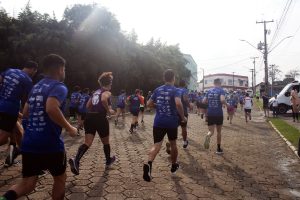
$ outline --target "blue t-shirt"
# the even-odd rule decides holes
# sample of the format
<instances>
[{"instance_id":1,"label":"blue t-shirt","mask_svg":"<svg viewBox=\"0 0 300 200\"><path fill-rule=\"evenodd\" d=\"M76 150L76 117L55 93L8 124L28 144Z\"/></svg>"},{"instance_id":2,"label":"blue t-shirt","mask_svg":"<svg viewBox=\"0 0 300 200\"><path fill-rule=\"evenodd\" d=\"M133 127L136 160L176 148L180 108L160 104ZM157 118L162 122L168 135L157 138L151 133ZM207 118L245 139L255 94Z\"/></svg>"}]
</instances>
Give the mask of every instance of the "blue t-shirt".
<instances>
[{"instance_id":1,"label":"blue t-shirt","mask_svg":"<svg viewBox=\"0 0 300 200\"><path fill-rule=\"evenodd\" d=\"M174 86L168 85L164 85L159 87L152 93L151 99L156 105L156 113L154 121L154 127L167 128L177 128L178 126L178 119L179 121L178 113L176 107L175 101L175 97L181 98L181 91Z\"/></svg>"},{"instance_id":2,"label":"blue t-shirt","mask_svg":"<svg viewBox=\"0 0 300 200\"><path fill-rule=\"evenodd\" d=\"M221 95L224 95L225 97L225 92L222 88L218 87L216 87L211 89L206 93L206 97L208 101L207 116L223 116L222 104L220 98Z\"/></svg>"},{"instance_id":3,"label":"blue t-shirt","mask_svg":"<svg viewBox=\"0 0 300 200\"><path fill-rule=\"evenodd\" d=\"M86 105L90 98L91 97L87 94L82 94L79 101L78 111L81 113L87 113L87 110Z\"/></svg>"},{"instance_id":4,"label":"blue t-shirt","mask_svg":"<svg viewBox=\"0 0 300 200\"><path fill-rule=\"evenodd\" d=\"M133 111L139 110L140 106L140 100L138 95L131 95L129 98L130 105L130 109Z\"/></svg>"},{"instance_id":5,"label":"blue t-shirt","mask_svg":"<svg viewBox=\"0 0 300 200\"><path fill-rule=\"evenodd\" d=\"M9 69L2 73L1 72L2 79L3 77L3 82L2 86L0 90L0 112L2 112L15 116L19 114L20 108L22 98L26 97L29 93L32 87L32 80L26 73L21 70L17 69Z\"/></svg>"},{"instance_id":6,"label":"blue t-shirt","mask_svg":"<svg viewBox=\"0 0 300 200\"><path fill-rule=\"evenodd\" d=\"M178 88L179 91L181 95L181 99L184 111L184 115L187 116L188 114L188 106L189 102L187 102L184 100L184 96L187 96L187 98L189 94L188 89L184 88Z\"/></svg>"},{"instance_id":7,"label":"blue t-shirt","mask_svg":"<svg viewBox=\"0 0 300 200\"><path fill-rule=\"evenodd\" d=\"M81 95L79 92L74 92L71 94L70 103L69 107L73 108L77 108L79 105L79 103Z\"/></svg>"},{"instance_id":8,"label":"blue t-shirt","mask_svg":"<svg viewBox=\"0 0 300 200\"><path fill-rule=\"evenodd\" d=\"M58 81L48 78L44 78L39 82L35 85L30 93L28 101L29 107L29 115L28 122L27 126L26 126L21 148L22 152L43 153L64 152L64 144L63 139L61 136L62 128L57 124L51 120L46 111L46 102L49 97L54 97L60 102L62 111L65 105L65 101L68 93L66 86L62 83Z\"/></svg>"},{"instance_id":9,"label":"blue t-shirt","mask_svg":"<svg viewBox=\"0 0 300 200\"><path fill-rule=\"evenodd\" d=\"M204 98L204 96L200 95L197 96L197 101L198 103L202 103L202 102Z\"/></svg>"},{"instance_id":10,"label":"blue t-shirt","mask_svg":"<svg viewBox=\"0 0 300 200\"><path fill-rule=\"evenodd\" d=\"M125 106L126 96L125 94L122 94L118 96L118 98L117 107L122 108L126 107Z\"/></svg>"},{"instance_id":11,"label":"blue t-shirt","mask_svg":"<svg viewBox=\"0 0 300 200\"><path fill-rule=\"evenodd\" d=\"M237 101L233 98L229 98L227 101L227 104L228 102L229 106L233 106L233 107L237 105Z\"/></svg>"}]
</instances>

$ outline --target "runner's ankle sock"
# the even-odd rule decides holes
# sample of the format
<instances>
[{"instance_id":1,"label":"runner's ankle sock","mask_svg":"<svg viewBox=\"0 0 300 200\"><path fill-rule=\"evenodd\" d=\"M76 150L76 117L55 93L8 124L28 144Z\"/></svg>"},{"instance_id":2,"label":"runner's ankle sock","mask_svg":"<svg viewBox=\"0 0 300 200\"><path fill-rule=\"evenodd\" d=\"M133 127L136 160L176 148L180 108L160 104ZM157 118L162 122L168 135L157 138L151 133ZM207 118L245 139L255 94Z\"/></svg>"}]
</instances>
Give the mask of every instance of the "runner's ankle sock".
<instances>
[{"instance_id":1,"label":"runner's ankle sock","mask_svg":"<svg viewBox=\"0 0 300 200\"><path fill-rule=\"evenodd\" d=\"M219 143L218 145L217 143L217 147L219 150L221 145Z\"/></svg>"},{"instance_id":2,"label":"runner's ankle sock","mask_svg":"<svg viewBox=\"0 0 300 200\"><path fill-rule=\"evenodd\" d=\"M89 148L86 144L82 144L78 149L78 151L75 158L75 161L79 162L82 157Z\"/></svg>"},{"instance_id":3,"label":"runner's ankle sock","mask_svg":"<svg viewBox=\"0 0 300 200\"><path fill-rule=\"evenodd\" d=\"M154 161L148 161L148 163L150 167L151 169L152 167L152 162Z\"/></svg>"},{"instance_id":4,"label":"runner's ankle sock","mask_svg":"<svg viewBox=\"0 0 300 200\"><path fill-rule=\"evenodd\" d=\"M4 197L8 200L16 200L17 198L17 194L14 190L10 190L6 192L3 196Z\"/></svg>"},{"instance_id":5,"label":"runner's ankle sock","mask_svg":"<svg viewBox=\"0 0 300 200\"><path fill-rule=\"evenodd\" d=\"M105 144L103 147L105 155L106 161L110 161L111 157L110 159L110 152L111 148L110 150L110 144Z\"/></svg>"}]
</instances>

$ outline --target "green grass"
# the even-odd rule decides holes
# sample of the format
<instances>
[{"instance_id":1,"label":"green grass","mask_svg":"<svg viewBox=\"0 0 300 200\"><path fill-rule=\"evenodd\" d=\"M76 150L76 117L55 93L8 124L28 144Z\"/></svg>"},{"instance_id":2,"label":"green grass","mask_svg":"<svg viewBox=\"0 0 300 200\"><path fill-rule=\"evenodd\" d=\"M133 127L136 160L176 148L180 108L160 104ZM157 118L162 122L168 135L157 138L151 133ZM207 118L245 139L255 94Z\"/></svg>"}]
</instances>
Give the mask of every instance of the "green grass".
<instances>
[{"instance_id":1,"label":"green grass","mask_svg":"<svg viewBox=\"0 0 300 200\"><path fill-rule=\"evenodd\" d=\"M298 140L300 136L300 131L296 128L290 125L286 122L284 120L276 118L269 118L269 119L273 124L282 134L282 135L296 147L298 146Z\"/></svg>"},{"instance_id":2,"label":"green grass","mask_svg":"<svg viewBox=\"0 0 300 200\"><path fill-rule=\"evenodd\" d=\"M255 99L253 99L254 104L258 109L260 109L258 108L263 109L263 103L261 99L258 100L258 101Z\"/></svg>"}]
</instances>

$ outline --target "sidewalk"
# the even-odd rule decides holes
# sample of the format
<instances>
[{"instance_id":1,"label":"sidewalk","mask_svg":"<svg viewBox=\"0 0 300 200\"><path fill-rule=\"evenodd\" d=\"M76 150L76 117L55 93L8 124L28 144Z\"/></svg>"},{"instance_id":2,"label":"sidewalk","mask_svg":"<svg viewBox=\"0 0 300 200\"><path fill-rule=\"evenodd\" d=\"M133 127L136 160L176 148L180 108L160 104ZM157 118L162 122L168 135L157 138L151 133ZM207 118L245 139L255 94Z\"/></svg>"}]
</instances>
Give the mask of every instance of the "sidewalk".
<instances>
[{"instance_id":1,"label":"sidewalk","mask_svg":"<svg viewBox=\"0 0 300 200\"><path fill-rule=\"evenodd\" d=\"M92 200L101 199L113 199L117 200L128 199L184 199L188 200L199 199L229 199L255 199L259 200L270 199L300 199L300 165L299 160L288 148L284 142L262 117L261 113L254 111L252 120L246 124L243 117L243 113L239 110L234 119L232 125L225 119L222 139L224 154L223 156L216 155L216 134L212 139L209 151L204 149L203 144L207 128L204 121L194 114L190 114L188 125L189 146L185 151L182 147L181 131L179 128L179 138L178 142L179 154L178 161L181 167L175 176L170 174L170 158L165 152L164 146L153 164L153 180L149 183L142 180L142 167L147 158L148 150L153 141L152 131L153 115L145 115L145 125L140 127L137 133L128 134L130 119L126 118L126 124L115 127L111 122L111 137L112 151L117 157L116 163L108 171L104 166L104 158L102 145L97 136L93 145L82 159L79 176L74 176L67 167L66 199L88 199ZM9 168L0 168L0 195L21 178L21 165L17 164ZM51 190L53 182L51 176L48 174L40 178L35 191L26 197L20 199L51 199ZM72 138L65 136L66 149L68 158L74 155L83 139L83 133L80 137ZM1 147L0 162L3 163L5 158L5 147Z\"/></svg>"}]
</instances>

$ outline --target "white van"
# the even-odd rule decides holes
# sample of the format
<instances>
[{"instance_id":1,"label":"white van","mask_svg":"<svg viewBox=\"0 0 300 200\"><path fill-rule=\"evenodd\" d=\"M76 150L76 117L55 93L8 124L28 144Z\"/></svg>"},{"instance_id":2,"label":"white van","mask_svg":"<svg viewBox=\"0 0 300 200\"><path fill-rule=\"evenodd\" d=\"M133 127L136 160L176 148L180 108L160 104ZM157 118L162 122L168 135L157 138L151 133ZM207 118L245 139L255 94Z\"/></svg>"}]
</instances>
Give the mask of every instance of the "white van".
<instances>
[{"instance_id":1,"label":"white van","mask_svg":"<svg viewBox=\"0 0 300 200\"><path fill-rule=\"evenodd\" d=\"M249 97L253 98L253 90L252 89L248 89L249 90L245 90L247 91L245 92L249 94Z\"/></svg>"},{"instance_id":2,"label":"white van","mask_svg":"<svg viewBox=\"0 0 300 200\"><path fill-rule=\"evenodd\" d=\"M278 106L279 114L283 114L287 112L287 111L291 109L290 94L292 89L296 86L298 88L298 92L300 88L300 84L299 81L293 81L293 82L286 85L277 96L278 104ZM272 109L272 104L275 98L276 97L272 97L269 101L269 106L271 111ZM298 94L300 98L300 91Z\"/></svg>"}]
</instances>

